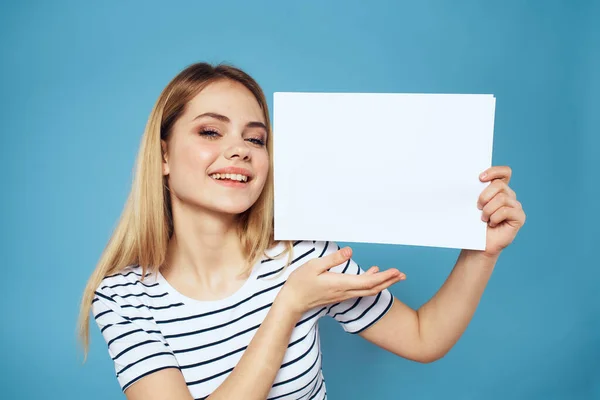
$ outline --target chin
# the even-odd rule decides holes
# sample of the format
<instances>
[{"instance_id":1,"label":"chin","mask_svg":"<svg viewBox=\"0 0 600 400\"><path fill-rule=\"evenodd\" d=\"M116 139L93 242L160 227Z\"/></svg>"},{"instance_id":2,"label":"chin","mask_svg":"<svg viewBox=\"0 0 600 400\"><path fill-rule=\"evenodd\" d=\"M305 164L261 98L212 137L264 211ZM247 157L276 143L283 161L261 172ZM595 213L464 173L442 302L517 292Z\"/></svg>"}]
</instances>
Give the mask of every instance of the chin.
<instances>
[{"instance_id":1,"label":"chin","mask_svg":"<svg viewBox=\"0 0 600 400\"><path fill-rule=\"evenodd\" d=\"M238 215L242 214L247 211L250 207L246 207L242 208L238 207L225 208L221 207L218 209L214 211L224 214L231 215Z\"/></svg>"},{"instance_id":2,"label":"chin","mask_svg":"<svg viewBox=\"0 0 600 400\"><path fill-rule=\"evenodd\" d=\"M247 211L251 208L252 204L241 204L239 203L225 204L222 203L218 205L211 205L211 207L206 207L217 213L231 215L238 215L243 213Z\"/></svg>"}]
</instances>

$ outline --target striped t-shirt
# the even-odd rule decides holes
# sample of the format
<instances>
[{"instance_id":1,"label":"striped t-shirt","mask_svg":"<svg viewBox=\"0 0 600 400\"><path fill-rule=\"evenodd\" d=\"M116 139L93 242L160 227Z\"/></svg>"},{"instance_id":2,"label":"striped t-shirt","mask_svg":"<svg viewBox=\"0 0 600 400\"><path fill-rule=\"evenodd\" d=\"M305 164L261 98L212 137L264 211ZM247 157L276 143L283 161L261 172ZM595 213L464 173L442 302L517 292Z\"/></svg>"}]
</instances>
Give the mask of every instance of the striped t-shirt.
<instances>
[{"instance_id":1,"label":"striped t-shirt","mask_svg":"<svg viewBox=\"0 0 600 400\"><path fill-rule=\"evenodd\" d=\"M105 278L97 289L92 308L95 319L108 346L108 352L114 363L117 379L123 391L142 377L165 368L176 368L180 370L194 399L206 398L225 380L236 365L268 312L279 291L292 271L314 258L333 253L340 248L333 242L300 241L294 243L292 264L279 275L289 255L273 260L265 257L255 265L249 278L238 291L224 299L213 301L200 301L189 298L177 292L160 273L149 274L140 282L141 266L132 266L120 273ZM357 333L372 325L390 309L394 298L387 289L375 296L351 299L337 304L315 308L304 314L294 328L281 366L268 397L270 399L327 399L322 368L318 323L320 317L327 315L338 321L346 332ZM338 273L359 274L365 273L352 259L330 270ZM281 242L266 253L272 257L282 252L286 247Z\"/></svg>"}]
</instances>

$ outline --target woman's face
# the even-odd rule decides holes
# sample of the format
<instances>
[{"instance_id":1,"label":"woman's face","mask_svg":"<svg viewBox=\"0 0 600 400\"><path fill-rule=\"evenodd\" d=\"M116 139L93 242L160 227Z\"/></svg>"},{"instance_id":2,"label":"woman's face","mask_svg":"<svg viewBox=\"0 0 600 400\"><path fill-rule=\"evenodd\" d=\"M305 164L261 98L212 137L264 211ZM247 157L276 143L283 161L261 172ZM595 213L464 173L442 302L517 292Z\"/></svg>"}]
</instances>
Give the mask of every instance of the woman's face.
<instances>
[{"instance_id":1,"label":"woman's face","mask_svg":"<svg viewBox=\"0 0 600 400\"><path fill-rule=\"evenodd\" d=\"M166 160L163 164L163 174L168 176L170 190L176 201L195 207L228 214L239 214L250 208L260 196L267 178L269 167L269 157L266 145L268 139L263 112L253 94L243 85L234 81L222 80L210 84L190 101L181 117L175 123L166 146Z\"/></svg>"}]
</instances>

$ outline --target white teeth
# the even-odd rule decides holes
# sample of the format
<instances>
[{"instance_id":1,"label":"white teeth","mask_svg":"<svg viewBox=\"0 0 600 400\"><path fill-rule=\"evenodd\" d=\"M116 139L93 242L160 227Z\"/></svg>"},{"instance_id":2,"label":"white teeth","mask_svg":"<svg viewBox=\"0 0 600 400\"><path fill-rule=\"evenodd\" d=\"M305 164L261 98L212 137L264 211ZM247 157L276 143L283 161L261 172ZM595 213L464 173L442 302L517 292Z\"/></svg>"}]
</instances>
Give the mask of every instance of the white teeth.
<instances>
[{"instance_id":1,"label":"white teeth","mask_svg":"<svg viewBox=\"0 0 600 400\"><path fill-rule=\"evenodd\" d=\"M220 180L221 179L235 180L238 181L242 182L246 182L248 181L248 177L244 175L238 174L217 174L219 173L210 175L211 178Z\"/></svg>"}]
</instances>

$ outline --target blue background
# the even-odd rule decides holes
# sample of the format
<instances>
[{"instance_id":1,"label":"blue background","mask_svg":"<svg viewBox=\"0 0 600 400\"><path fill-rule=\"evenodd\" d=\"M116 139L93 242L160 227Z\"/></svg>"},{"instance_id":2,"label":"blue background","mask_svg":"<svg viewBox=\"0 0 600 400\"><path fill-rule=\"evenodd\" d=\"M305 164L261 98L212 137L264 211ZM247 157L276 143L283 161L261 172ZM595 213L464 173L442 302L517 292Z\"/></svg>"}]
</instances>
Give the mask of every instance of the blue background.
<instances>
[{"instance_id":1,"label":"blue background","mask_svg":"<svg viewBox=\"0 0 600 400\"><path fill-rule=\"evenodd\" d=\"M213 2L87 1L14 1L0 4L0 75L1 159L6 167L2 187L2 251L0 397L26 399L122 399L106 349L97 327L93 325L90 358L84 366L75 339L75 326L81 292L118 218L130 186L134 158L150 109L166 83L188 64L198 61L230 62L248 71L263 87L271 103L273 91L495 93L497 102L493 163L514 168L513 186L528 215L527 225L501 257L475 316L461 340L442 361L424 365L400 359L344 331L330 319L322 323L325 375L330 399L600 399L600 285L598 192L600 113L600 6L598 1L434 1L405 2L363 1L255 2L229 1ZM398 246L355 244L355 259L363 266L397 267L409 277L391 290L411 307L419 307L435 293L453 267L459 250ZM430 183L444 180L443 170ZM364 140L377 140L375 132Z\"/></svg>"}]
</instances>

